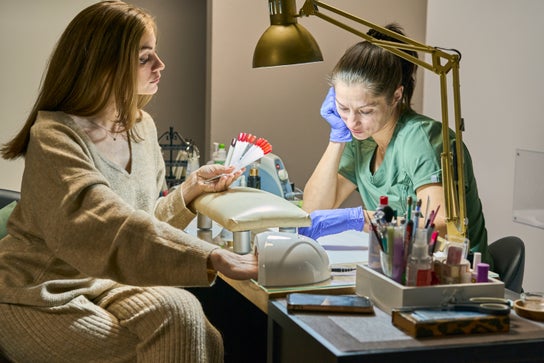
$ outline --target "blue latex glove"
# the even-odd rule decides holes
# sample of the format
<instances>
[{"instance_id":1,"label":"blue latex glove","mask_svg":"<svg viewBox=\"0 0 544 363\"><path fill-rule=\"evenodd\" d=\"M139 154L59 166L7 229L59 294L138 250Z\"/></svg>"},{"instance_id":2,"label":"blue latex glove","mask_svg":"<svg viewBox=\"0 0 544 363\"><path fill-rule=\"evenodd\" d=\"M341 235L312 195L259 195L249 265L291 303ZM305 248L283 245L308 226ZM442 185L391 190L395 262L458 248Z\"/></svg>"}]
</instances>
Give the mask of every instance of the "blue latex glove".
<instances>
[{"instance_id":1,"label":"blue latex glove","mask_svg":"<svg viewBox=\"0 0 544 363\"><path fill-rule=\"evenodd\" d=\"M334 209L322 210L317 210L310 213L312 224L310 227L304 227L298 228L298 233L311 238L316 239L322 236L339 233L348 230L353 230L362 231L364 224L364 216L362 207L357 207L353 208Z\"/></svg>"},{"instance_id":2,"label":"blue latex glove","mask_svg":"<svg viewBox=\"0 0 544 363\"><path fill-rule=\"evenodd\" d=\"M353 139L350 131L344 122L339 115L336 108L335 99L335 92L334 87L330 87L329 91L320 109L321 116L331 125L330 141L339 142L349 142Z\"/></svg>"}]
</instances>

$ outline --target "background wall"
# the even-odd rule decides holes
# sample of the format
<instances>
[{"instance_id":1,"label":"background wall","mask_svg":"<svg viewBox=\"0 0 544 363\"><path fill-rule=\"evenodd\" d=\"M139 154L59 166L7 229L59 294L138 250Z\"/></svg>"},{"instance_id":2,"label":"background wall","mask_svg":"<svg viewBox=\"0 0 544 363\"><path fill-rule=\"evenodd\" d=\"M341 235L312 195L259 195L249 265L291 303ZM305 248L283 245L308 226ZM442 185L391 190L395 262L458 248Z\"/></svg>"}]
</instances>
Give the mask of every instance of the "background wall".
<instances>
[{"instance_id":1,"label":"background wall","mask_svg":"<svg viewBox=\"0 0 544 363\"><path fill-rule=\"evenodd\" d=\"M463 136L473 158L475 172L484 210L490 242L504 236L516 235L524 240L526 247L526 264L524 286L525 291L543 291L542 262L544 255L544 230L512 222L515 158L515 148L544 151L544 128L541 105L544 71L542 64L544 49L541 45L544 34L541 22L544 17L544 2L537 0L482 0L478 1L464 0L449 1L443 0L428 0L427 44L457 48L463 53L460 67L462 114L465 119L466 129ZM424 112L434 117L440 116L438 87L436 77L426 76L424 91ZM537 172L543 175L544 165L533 165Z\"/></svg>"},{"instance_id":2,"label":"background wall","mask_svg":"<svg viewBox=\"0 0 544 363\"><path fill-rule=\"evenodd\" d=\"M201 151L205 149L206 77L206 38L207 34L206 11L206 1L183 0L127 0L146 9L155 16L159 28L158 43L158 54L166 65L159 87L159 91L146 108L153 116L157 124L159 134L168 131L170 126L174 127L183 137L192 139Z\"/></svg>"},{"instance_id":3,"label":"background wall","mask_svg":"<svg viewBox=\"0 0 544 363\"><path fill-rule=\"evenodd\" d=\"M0 69L2 81L0 85L0 144L8 141L22 126L35 100L44 67L54 44L68 23L77 12L95 1L83 0L66 1L52 0L47 2L37 1L31 1L3 0L0 4L0 40L1 48L5 50L5 56L0 58ZM3 188L19 190L21 177L24 164L22 160L8 162L0 158L0 182Z\"/></svg>"}]
</instances>

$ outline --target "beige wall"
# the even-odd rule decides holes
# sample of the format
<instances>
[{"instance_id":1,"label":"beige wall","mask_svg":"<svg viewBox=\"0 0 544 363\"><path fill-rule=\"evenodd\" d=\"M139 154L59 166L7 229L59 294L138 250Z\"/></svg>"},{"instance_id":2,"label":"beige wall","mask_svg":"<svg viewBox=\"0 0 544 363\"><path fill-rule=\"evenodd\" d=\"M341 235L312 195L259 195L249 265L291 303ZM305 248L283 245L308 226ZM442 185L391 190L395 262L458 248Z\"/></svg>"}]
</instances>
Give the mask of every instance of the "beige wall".
<instances>
[{"instance_id":1,"label":"beige wall","mask_svg":"<svg viewBox=\"0 0 544 363\"><path fill-rule=\"evenodd\" d=\"M206 0L134 0L131 2L147 9L155 16L159 28L158 47L159 55L166 65L162 75L159 91L152 101L146 108L153 115L160 135L172 127L184 137L192 139L200 149L204 149L205 137L205 106L206 72Z\"/></svg>"},{"instance_id":2,"label":"beige wall","mask_svg":"<svg viewBox=\"0 0 544 363\"><path fill-rule=\"evenodd\" d=\"M513 222L512 215L516 148L544 151L544 124L542 120L542 86L544 82L544 69L542 65L544 49L541 45L544 34L541 24L544 17L544 2L537 0L482 0L478 1L466 0L429 0L427 27L427 43L457 48L462 52L461 75L462 112L466 125L466 131L463 136L471 152L491 243L502 236L516 235L523 239L526 245L526 260L524 286L525 291L544 291L544 281L542 277L542 260L544 256L544 230ZM425 77L424 112L434 116L439 115L439 103L436 80L431 77ZM544 173L544 165L534 165L537 172Z\"/></svg>"},{"instance_id":3,"label":"beige wall","mask_svg":"<svg viewBox=\"0 0 544 363\"><path fill-rule=\"evenodd\" d=\"M2 82L0 82L0 143L4 143L18 131L22 125L35 100L43 71L52 48L63 30L77 12L95 1L83 0L64 1L60 0L38 1L1 0L0 5L0 44L4 54L0 59L0 71ZM21 177L24 164L22 160L9 162L0 158L0 184L4 188L19 190Z\"/></svg>"}]
</instances>

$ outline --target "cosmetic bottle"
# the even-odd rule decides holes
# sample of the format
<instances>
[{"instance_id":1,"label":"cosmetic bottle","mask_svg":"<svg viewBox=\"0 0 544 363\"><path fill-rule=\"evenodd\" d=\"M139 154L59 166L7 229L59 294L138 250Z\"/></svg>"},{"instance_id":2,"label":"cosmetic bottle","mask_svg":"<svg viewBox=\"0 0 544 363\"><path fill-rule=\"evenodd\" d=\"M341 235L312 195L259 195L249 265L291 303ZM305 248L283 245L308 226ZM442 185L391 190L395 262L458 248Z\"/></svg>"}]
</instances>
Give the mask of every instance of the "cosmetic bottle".
<instances>
[{"instance_id":1,"label":"cosmetic bottle","mask_svg":"<svg viewBox=\"0 0 544 363\"><path fill-rule=\"evenodd\" d=\"M259 163L256 162L251 164L249 172L249 175L247 179L247 186L252 188L261 189L261 180L259 174Z\"/></svg>"},{"instance_id":2,"label":"cosmetic bottle","mask_svg":"<svg viewBox=\"0 0 544 363\"><path fill-rule=\"evenodd\" d=\"M417 230L416 237L410 254L408 259L406 271L406 286L427 286L431 284L432 258L429 254L425 230Z\"/></svg>"},{"instance_id":3,"label":"cosmetic bottle","mask_svg":"<svg viewBox=\"0 0 544 363\"><path fill-rule=\"evenodd\" d=\"M219 148L219 143L217 142L213 142L212 156L211 160L208 164L214 163L217 157L217 153Z\"/></svg>"},{"instance_id":4,"label":"cosmetic bottle","mask_svg":"<svg viewBox=\"0 0 544 363\"><path fill-rule=\"evenodd\" d=\"M222 143L221 142L218 146L217 152L215 153L214 158L214 163L216 164L220 164L225 165L226 155L225 145Z\"/></svg>"},{"instance_id":5,"label":"cosmetic bottle","mask_svg":"<svg viewBox=\"0 0 544 363\"><path fill-rule=\"evenodd\" d=\"M471 274L471 282L476 282L477 278L477 267L480 262L481 264L481 253L479 252L475 252L473 255L473 260Z\"/></svg>"},{"instance_id":6,"label":"cosmetic bottle","mask_svg":"<svg viewBox=\"0 0 544 363\"><path fill-rule=\"evenodd\" d=\"M476 282L479 283L484 282L488 282L489 264L485 263L479 263L476 268L477 270L477 275Z\"/></svg>"},{"instance_id":7,"label":"cosmetic bottle","mask_svg":"<svg viewBox=\"0 0 544 363\"><path fill-rule=\"evenodd\" d=\"M379 204L376 210L383 210L384 207L388 205L388 196L380 196L379 200Z\"/></svg>"},{"instance_id":8,"label":"cosmetic bottle","mask_svg":"<svg viewBox=\"0 0 544 363\"><path fill-rule=\"evenodd\" d=\"M387 223L391 222L393 216L393 212L392 208L388 205L388 196L380 196L379 201L379 203L376 209L375 215L375 219L380 222L384 223L387 222Z\"/></svg>"}]
</instances>

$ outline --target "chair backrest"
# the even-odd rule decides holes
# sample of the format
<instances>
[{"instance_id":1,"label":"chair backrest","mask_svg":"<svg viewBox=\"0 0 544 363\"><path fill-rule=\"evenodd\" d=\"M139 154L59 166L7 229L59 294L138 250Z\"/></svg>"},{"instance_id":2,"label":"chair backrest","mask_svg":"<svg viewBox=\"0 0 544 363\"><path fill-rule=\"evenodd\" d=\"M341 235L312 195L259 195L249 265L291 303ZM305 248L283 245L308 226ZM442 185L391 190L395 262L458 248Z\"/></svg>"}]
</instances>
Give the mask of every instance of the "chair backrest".
<instances>
[{"instance_id":1,"label":"chair backrest","mask_svg":"<svg viewBox=\"0 0 544 363\"><path fill-rule=\"evenodd\" d=\"M0 189L0 208L1 208L16 200L17 202L20 198L20 192L4 189Z\"/></svg>"},{"instance_id":2,"label":"chair backrest","mask_svg":"<svg viewBox=\"0 0 544 363\"><path fill-rule=\"evenodd\" d=\"M515 292L519 293L523 292L522 285L524 273L525 257L525 251L524 242L519 238L515 236L507 236L509 237L504 237L494 242L489 245L489 251L493 259L494 267L494 271L498 273L506 288Z\"/></svg>"}]
</instances>

